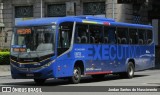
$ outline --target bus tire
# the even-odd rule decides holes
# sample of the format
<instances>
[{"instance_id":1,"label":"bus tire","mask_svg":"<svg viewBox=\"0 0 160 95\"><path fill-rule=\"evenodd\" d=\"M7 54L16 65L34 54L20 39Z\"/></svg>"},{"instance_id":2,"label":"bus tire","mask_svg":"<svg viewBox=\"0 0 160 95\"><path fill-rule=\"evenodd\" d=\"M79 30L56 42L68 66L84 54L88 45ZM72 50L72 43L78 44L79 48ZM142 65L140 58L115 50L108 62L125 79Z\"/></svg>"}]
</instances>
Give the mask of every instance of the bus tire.
<instances>
[{"instance_id":1,"label":"bus tire","mask_svg":"<svg viewBox=\"0 0 160 95\"><path fill-rule=\"evenodd\" d=\"M127 72L121 73L120 74L121 77L124 78L133 78L134 74L134 68L135 70L133 62L129 62L127 68Z\"/></svg>"},{"instance_id":2,"label":"bus tire","mask_svg":"<svg viewBox=\"0 0 160 95\"><path fill-rule=\"evenodd\" d=\"M80 67L74 67L73 74L73 76L69 78L70 82L74 84L78 84L80 82L81 78L81 71Z\"/></svg>"},{"instance_id":3,"label":"bus tire","mask_svg":"<svg viewBox=\"0 0 160 95\"><path fill-rule=\"evenodd\" d=\"M97 79L101 79L105 77L105 75L103 74L99 75L92 75L92 78Z\"/></svg>"},{"instance_id":4,"label":"bus tire","mask_svg":"<svg viewBox=\"0 0 160 95\"><path fill-rule=\"evenodd\" d=\"M41 85L45 83L46 79L34 79L34 81L37 85Z\"/></svg>"}]
</instances>

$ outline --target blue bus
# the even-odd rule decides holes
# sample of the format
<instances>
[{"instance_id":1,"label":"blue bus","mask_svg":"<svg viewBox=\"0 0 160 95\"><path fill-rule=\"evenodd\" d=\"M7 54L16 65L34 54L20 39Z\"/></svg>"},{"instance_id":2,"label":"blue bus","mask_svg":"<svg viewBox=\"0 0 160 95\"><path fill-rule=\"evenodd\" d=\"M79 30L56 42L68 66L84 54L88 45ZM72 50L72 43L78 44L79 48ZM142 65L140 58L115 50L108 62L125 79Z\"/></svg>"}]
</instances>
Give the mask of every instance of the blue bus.
<instances>
[{"instance_id":1,"label":"blue bus","mask_svg":"<svg viewBox=\"0 0 160 95\"><path fill-rule=\"evenodd\" d=\"M88 16L68 16L70 17L48 18L42 18L24 21L20 22L15 26L14 31L12 38L11 45L11 55L10 59L11 69L11 74L13 79L34 79L34 83L40 84L45 83L46 79L53 78L62 78L68 79L73 83L79 83L82 75L90 75L94 78L102 78L108 74L118 74L122 77L128 78L132 78L134 76L134 72L147 69L154 67L155 59L155 43L154 45L152 26L147 25L133 24L117 22L113 19L109 18L104 18Z\"/></svg>"}]
</instances>

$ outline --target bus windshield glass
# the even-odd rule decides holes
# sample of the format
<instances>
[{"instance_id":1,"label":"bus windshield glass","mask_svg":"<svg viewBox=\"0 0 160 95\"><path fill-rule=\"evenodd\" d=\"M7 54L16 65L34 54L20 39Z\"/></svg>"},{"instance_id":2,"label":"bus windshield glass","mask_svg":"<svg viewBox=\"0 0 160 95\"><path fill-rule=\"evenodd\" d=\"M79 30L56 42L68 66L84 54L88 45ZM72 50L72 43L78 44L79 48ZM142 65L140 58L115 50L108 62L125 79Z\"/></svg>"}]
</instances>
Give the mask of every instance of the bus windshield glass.
<instances>
[{"instance_id":1,"label":"bus windshield glass","mask_svg":"<svg viewBox=\"0 0 160 95\"><path fill-rule=\"evenodd\" d=\"M50 54L54 54L55 40L55 27L56 29L55 25L51 25L49 26L45 26L29 27L22 27L16 28L14 33L13 36L12 44L11 49L11 55L19 58L28 58L39 57L44 56Z\"/></svg>"}]
</instances>

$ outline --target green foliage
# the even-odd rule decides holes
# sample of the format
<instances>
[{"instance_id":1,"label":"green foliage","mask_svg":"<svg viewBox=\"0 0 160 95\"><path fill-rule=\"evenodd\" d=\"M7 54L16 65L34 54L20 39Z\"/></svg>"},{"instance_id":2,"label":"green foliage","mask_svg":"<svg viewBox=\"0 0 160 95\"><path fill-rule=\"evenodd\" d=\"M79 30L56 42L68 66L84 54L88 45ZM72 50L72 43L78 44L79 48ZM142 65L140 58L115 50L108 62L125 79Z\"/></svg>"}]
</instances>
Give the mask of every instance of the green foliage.
<instances>
[{"instance_id":1,"label":"green foliage","mask_svg":"<svg viewBox=\"0 0 160 95\"><path fill-rule=\"evenodd\" d=\"M3 48L5 49L0 49L0 52L9 52L11 50L7 48Z\"/></svg>"},{"instance_id":2,"label":"green foliage","mask_svg":"<svg viewBox=\"0 0 160 95\"><path fill-rule=\"evenodd\" d=\"M10 52L0 52L0 65L9 65L10 63Z\"/></svg>"}]
</instances>

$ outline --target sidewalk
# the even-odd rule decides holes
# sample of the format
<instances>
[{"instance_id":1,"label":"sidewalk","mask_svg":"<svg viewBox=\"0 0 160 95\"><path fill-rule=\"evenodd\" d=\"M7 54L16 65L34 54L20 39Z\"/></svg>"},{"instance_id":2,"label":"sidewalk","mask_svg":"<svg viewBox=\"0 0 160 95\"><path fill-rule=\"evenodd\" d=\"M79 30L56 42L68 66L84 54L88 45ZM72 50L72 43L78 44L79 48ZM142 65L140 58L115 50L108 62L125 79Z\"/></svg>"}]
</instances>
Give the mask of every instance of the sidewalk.
<instances>
[{"instance_id":1,"label":"sidewalk","mask_svg":"<svg viewBox=\"0 0 160 95\"><path fill-rule=\"evenodd\" d=\"M2 76L6 76L11 75L10 72L10 65L0 65L0 78Z\"/></svg>"}]
</instances>

